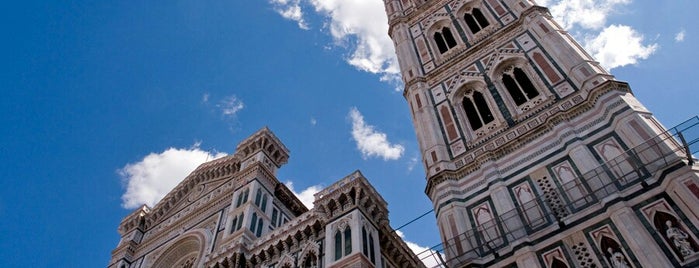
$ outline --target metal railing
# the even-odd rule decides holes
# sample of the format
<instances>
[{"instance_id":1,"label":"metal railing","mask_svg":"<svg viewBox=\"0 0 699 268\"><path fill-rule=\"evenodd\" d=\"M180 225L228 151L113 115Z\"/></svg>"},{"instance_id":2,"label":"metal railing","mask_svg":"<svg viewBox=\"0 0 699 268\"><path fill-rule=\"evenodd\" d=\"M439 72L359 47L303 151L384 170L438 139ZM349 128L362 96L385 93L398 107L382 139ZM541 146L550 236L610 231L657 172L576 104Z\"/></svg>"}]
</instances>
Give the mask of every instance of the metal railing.
<instances>
[{"instance_id":1,"label":"metal railing","mask_svg":"<svg viewBox=\"0 0 699 268\"><path fill-rule=\"evenodd\" d=\"M522 238L538 234L544 229L552 231L565 225L575 215L587 215L584 210L596 204L605 203L621 196L620 192L624 191L625 196L648 186L647 182L659 171L682 162L692 164L695 159L691 156L699 150L699 117L694 117L650 139L570 181L563 184L552 183L556 187L522 204L515 203L515 209L502 213L492 220L481 224L476 228L471 229L418 254L419 258L429 267L458 267L490 255L498 258L498 250L508 245L514 246L528 240Z\"/></svg>"}]
</instances>

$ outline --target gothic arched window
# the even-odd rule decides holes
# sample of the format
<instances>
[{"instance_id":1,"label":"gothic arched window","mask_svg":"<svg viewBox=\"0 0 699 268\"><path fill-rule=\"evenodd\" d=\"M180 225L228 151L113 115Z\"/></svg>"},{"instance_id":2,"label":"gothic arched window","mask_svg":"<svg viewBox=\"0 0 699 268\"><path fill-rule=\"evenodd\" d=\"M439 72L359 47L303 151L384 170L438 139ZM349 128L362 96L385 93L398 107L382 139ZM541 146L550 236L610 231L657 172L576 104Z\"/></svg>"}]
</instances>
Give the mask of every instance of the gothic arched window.
<instances>
[{"instance_id":1,"label":"gothic arched window","mask_svg":"<svg viewBox=\"0 0 699 268\"><path fill-rule=\"evenodd\" d=\"M470 13L465 13L464 15L464 19L471 32L474 34L478 33L479 31L488 26L489 26L489 22L488 21L483 14L478 8L473 8Z\"/></svg>"},{"instance_id":2,"label":"gothic arched window","mask_svg":"<svg viewBox=\"0 0 699 268\"><path fill-rule=\"evenodd\" d=\"M363 254L368 258L369 258L372 263L375 264L375 257L373 241L373 236L370 232L369 235L364 227L362 227L362 246Z\"/></svg>"},{"instance_id":3,"label":"gothic arched window","mask_svg":"<svg viewBox=\"0 0 699 268\"><path fill-rule=\"evenodd\" d=\"M240 192L240 193L236 202L236 208L245 203L246 202L247 202L248 195L249 193L249 189L247 189L245 190Z\"/></svg>"},{"instance_id":4,"label":"gothic arched window","mask_svg":"<svg viewBox=\"0 0 699 268\"><path fill-rule=\"evenodd\" d=\"M338 230L335 234L334 238L335 250L335 260L338 260L344 256L349 255L352 251L351 228L346 227L344 231Z\"/></svg>"},{"instance_id":5,"label":"gothic arched window","mask_svg":"<svg viewBox=\"0 0 699 268\"><path fill-rule=\"evenodd\" d=\"M263 212L267 211L266 210L267 200L267 196L265 193L262 198L261 206L260 207Z\"/></svg>"},{"instance_id":6,"label":"gothic arched window","mask_svg":"<svg viewBox=\"0 0 699 268\"><path fill-rule=\"evenodd\" d=\"M236 202L236 206L235 206L236 208L240 206L242 204L242 200L243 194L242 191L238 196L238 198Z\"/></svg>"},{"instance_id":7,"label":"gothic arched window","mask_svg":"<svg viewBox=\"0 0 699 268\"><path fill-rule=\"evenodd\" d=\"M475 91L471 96L464 96L463 101L463 106L468 120L471 126L472 130L476 130L480 128L484 125L489 123L493 121L494 119L493 115L482 93Z\"/></svg>"},{"instance_id":8,"label":"gothic arched window","mask_svg":"<svg viewBox=\"0 0 699 268\"><path fill-rule=\"evenodd\" d=\"M277 219L278 213L277 209L273 207L272 214L271 223L269 223L273 226L276 226L277 224Z\"/></svg>"},{"instance_id":9,"label":"gothic arched window","mask_svg":"<svg viewBox=\"0 0 699 268\"><path fill-rule=\"evenodd\" d=\"M437 46L440 53L444 53L457 45L456 41L449 28L444 26L441 30L434 33L434 40Z\"/></svg>"},{"instance_id":10,"label":"gothic arched window","mask_svg":"<svg viewBox=\"0 0 699 268\"><path fill-rule=\"evenodd\" d=\"M351 233L351 229L349 227L345 229L344 234L344 250L345 256L349 255L352 251Z\"/></svg>"},{"instance_id":11,"label":"gothic arched window","mask_svg":"<svg viewBox=\"0 0 699 268\"><path fill-rule=\"evenodd\" d=\"M338 230L335 235L334 239L335 249L335 260L339 260L342 256L342 235L340 231Z\"/></svg>"},{"instance_id":12,"label":"gothic arched window","mask_svg":"<svg viewBox=\"0 0 699 268\"><path fill-rule=\"evenodd\" d=\"M253 212L251 220L250 231L254 233L255 231L256 224L257 220L257 215L258 214L254 213Z\"/></svg>"},{"instance_id":13,"label":"gothic arched window","mask_svg":"<svg viewBox=\"0 0 699 268\"><path fill-rule=\"evenodd\" d=\"M366 230L363 226L362 228L362 247L363 253L365 256L369 256L368 249L368 239L367 235Z\"/></svg>"},{"instance_id":14,"label":"gothic arched window","mask_svg":"<svg viewBox=\"0 0 699 268\"><path fill-rule=\"evenodd\" d=\"M540 94L536 89L531 81L526 74L522 69L518 67L514 67L504 73L502 79L503 83L507 90L509 94L516 104L516 105L520 105L538 96Z\"/></svg>"},{"instance_id":15,"label":"gothic arched window","mask_svg":"<svg viewBox=\"0 0 699 268\"><path fill-rule=\"evenodd\" d=\"M255 233L256 236L259 237L261 236L263 228L262 229L263 225L263 220L264 219L260 218L259 217L257 225L257 229Z\"/></svg>"},{"instance_id":16,"label":"gothic arched window","mask_svg":"<svg viewBox=\"0 0 699 268\"><path fill-rule=\"evenodd\" d=\"M243 223L244 213L240 213L242 214L238 217L238 222L236 227L235 229L236 231L240 229L241 228Z\"/></svg>"},{"instance_id":17,"label":"gothic arched window","mask_svg":"<svg viewBox=\"0 0 699 268\"><path fill-rule=\"evenodd\" d=\"M260 206L261 196L262 194L261 189L258 189L256 194L255 201L255 205L259 207Z\"/></svg>"},{"instance_id":18,"label":"gothic arched window","mask_svg":"<svg viewBox=\"0 0 699 268\"><path fill-rule=\"evenodd\" d=\"M232 233L237 230L236 228L237 224L238 218L239 217L235 216L232 221L230 233Z\"/></svg>"}]
</instances>

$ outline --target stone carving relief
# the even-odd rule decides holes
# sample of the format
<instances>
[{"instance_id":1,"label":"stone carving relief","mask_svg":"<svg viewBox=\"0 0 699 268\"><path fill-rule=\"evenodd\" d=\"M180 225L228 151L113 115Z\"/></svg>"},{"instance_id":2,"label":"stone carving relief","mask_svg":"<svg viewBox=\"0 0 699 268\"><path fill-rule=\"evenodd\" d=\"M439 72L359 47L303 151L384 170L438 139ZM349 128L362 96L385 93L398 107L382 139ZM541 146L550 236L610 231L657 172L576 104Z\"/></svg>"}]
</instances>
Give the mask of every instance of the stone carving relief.
<instances>
[{"instance_id":1,"label":"stone carving relief","mask_svg":"<svg viewBox=\"0 0 699 268\"><path fill-rule=\"evenodd\" d=\"M280 258L279 263L279 267L290 267L288 268L294 267L294 258L290 255L288 253L284 253L282 257Z\"/></svg>"},{"instance_id":2,"label":"stone carving relief","mask_svg":"<svg viewBox=\"0 0 699 268\"><path fill-rule=\"evenodd\" d=\"M629 255L625 250L622 243L618 238L610 226L607 224L588 233L590 235L595 243L595 245L610 267L617 268L630 268L635 267L631 261Z\"/></svg>"},{"instance_id":3,"label":"stone carving relief","mask_svg":"<svg viewBox=\"0 0 699 268\"><path fill-rule=\"evenodd\" d=\"M349 222L352 218L352 216L351 214L340 220L333 224L332 229L335 230L344 230L349 226Z\"/></svg>"},{"instance_id":4,"label":"stone carving relief","mask_svg":"<svg viewBox=\"0 0 699 268\"><path fill-rule=\"evenodd\" d=\"M662 240L661 246L664 246L672 252L676 259L681 262L685 262L690 258L698 255L699 247L698 240L690 230L687 225L683 223L669 204L663 198L650 204L641 209L641 212L646 221L652 225L653 229Z\"/></svg>"},{"instance_id":5,"label":"stone carving relief","mask_svg":"<svg viewBox=\"0 0 699 268\"><path fill-rule=\"evenodd\" d=\"M301 257L300 261L301 267L317 268L318 266L319 246L316 242L307 241L303 247L300 255Z\"/></svg>"}]
</instances>

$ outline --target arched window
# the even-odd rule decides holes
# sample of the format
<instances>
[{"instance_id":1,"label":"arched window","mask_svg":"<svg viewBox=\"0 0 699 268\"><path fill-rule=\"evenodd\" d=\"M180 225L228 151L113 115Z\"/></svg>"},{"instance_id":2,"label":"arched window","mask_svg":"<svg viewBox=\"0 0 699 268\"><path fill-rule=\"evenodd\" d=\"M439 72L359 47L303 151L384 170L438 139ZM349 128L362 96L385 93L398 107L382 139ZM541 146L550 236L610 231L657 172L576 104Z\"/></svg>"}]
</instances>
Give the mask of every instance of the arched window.
<instances>
[{"instance_id":1,"label":"arched window","mask_svg":"<svg viewBox=\"0 0 699 268\"><path fill-rule=\"evenodd\" d=\"M362 246L363 254L368 258L369 258L372 263L375 264L375 256L373 240L373 236L371 233L367 233L366 229L362 226Z\"/></svg>"},{"instance_id":2,"label":"arched window","mask_svg":"<svg viewBox=\"0 0 699 268\"><path fill-rule=\"evenodd\" d=\"M539 93L534 86L531 81L522 69L518 67L514 67L504 73L502 78L504 86L505 86L509 94L516 104L517 105L521 105L530 100L538 96Z\"/></svg>"},{"instance_id":3,"label":"arched window","mask_svg":"<svg viewBox=\"0 0 699 268\"><path fill-rule=\"evenodd\" d=\"M264 219L260 218L259 217L257 225L257 229L255 233L256 236L259 237L261 236L263 228L263 220Z\"/></svg>"},{"instance_id":4,"label":"arched window","mask_svg":"<svg viewBox=\"0 0 699 268\"><path fill-rule=\"evenodd\" d=\"M339 260L342 256L342 235L340 231L338 230L335 235L334 239L335 249L335 260Z\"/></svg>"},{"instance_id":5,"label":"arched window","mask_svg":"<svg viewBox=\"0 0 699 268\"><path fill-rule=\"evenodd\" d=\"M452 34L450 29L448 27L444 27L439 31L435 32L433 37L436 44L438 48L439 52L443 54L451 48L455 47L457 43Z\"/></svg>"},{"instance_id":6,"label":"arched window","mask_svg":"<svg viewBox=\"0 0 699 268\"><path fill-rule=\"evenodd\" d=\"M267 196L265 193L262 198L261 206L260 207L263 212L266 211L267 200Z\"/></svg>"},{"instance_id":7,"label":"arched window","mask_svg":"<svg viewBox=\"0 0 699 268\"><path fill-rule=\"evenodd\" d=\"M482 93L475 91L471 96L464 96L462 104L468 120L471 126L472 130L480 129L483 125L487 124L493 121L494 119L493 115Z\"/></svg>"},{"instance_id":8,"label":"arched window","mask_svg":"<svg viewBox=\"0 0 699 268\"><path fill-rule=\"evenodd\" d=\"M262 194L261 189L258 189L256 194L255 201L255 205L259 207L260 206L261 196Z\"/></svg>"},{"instance_id":9,"label":"arched window","mask_svg":"<svg viewBox=\"0 0 699 268\"><path fill-rule=\"evenodd\" d=\"M369 256L368 249L368 239L366 230L363 226L362 229L362 246L363 254L368 257Z\"/></svg>"},{"instance_id":10,"label":"arched window","mask_svg":"<svg viewBox=\"0 0 699 268\"><path fill-rule=\"evenodd\" d=\"M464 19L471 32L474 34L478 33L479 31L488 26L489 26L489 22L488 21L483 14L478 8L473 8L470 13L465 13L464 15Z\"/></svg>"},{"instance_id":11,"label":"arched window","mask_svg":"<svg viewBox=\"0 0 699 268\"><path fill-rule=\"evenodd\" d=\"M244 213L240 213L242 214L238 217L238 222L236 227L235 229L236 231L240 229L241 229L243 223Z\"/></svg>"},{"instance_id":12,"label":"arched window","mask_svg":"<svg viewBox=\"0 0 699 268\"><path fill-rule=\"evenodd\" d=\"M237 201L236 202L236 206L235 206L236 208L240 206L242 203L242 201L243 193L241 192L238 197Z\"/></svg>"},{"instance_id":13,"label":"arched window","mask_svg":"<svg viewBox=\"0 0 699 268\"><path fill-rule=\"evenodd\" d=\"M345 256L349 255L352 251L351 233L351 229L349 227L345 229L344 234L344 250Z\"/></svg>"},{"instance_id":14,"label":"arched window","mask_svg":"<svg viewBox=\"0 0 699 268\"><path fill-rule=\"evenodd\" d=\"M339 230L335 233L334 241L335 247L335 260L338 260L344 256L349 255L352 251L351 228L347 227L343 232Z\"/></svg>"},{"instance_id":15,"label":"arched window","mask_svg":"<svg viewBox=\"0 0 699 268\"><path fill-rule=\"evenodd\" d=\"M251 220L250 231L254 233L255 231L256 224L257 220L257 216L255 212L254 214L253 212Z\"/></svg>"},{"instance_id":16,"label":"arched window","mask_svg":"<svg viewBox=\"0 0 699 268\"><path fill-rule=\"evenodd\" d=\"M277 219L278 213L277 209L273 207L272 214L271 223L269 223L273 226L276 226L277 224Z\"/></svg>"},{"instance_id":17,"label":"arched window","mask_svg":"<svg viewBox=\"0 0 699 268\"><path fill-rule=\"evenodd\" d=\"M248 201L249 193L249 188L245 190L244 195L242 202L242 203L246 203Z\"/></svg>"},{"instance_id":18,"label":"arched window","mask_svg":"<svg viewBox=\"0 0 699 268\"><path fill-rule=\"evenodd\" d=\"M236 215L235 218L234 216L232 222L231 226L230 233L232 233L237 230L236 229L238 218Z\"/></svg>"}]
</instances>

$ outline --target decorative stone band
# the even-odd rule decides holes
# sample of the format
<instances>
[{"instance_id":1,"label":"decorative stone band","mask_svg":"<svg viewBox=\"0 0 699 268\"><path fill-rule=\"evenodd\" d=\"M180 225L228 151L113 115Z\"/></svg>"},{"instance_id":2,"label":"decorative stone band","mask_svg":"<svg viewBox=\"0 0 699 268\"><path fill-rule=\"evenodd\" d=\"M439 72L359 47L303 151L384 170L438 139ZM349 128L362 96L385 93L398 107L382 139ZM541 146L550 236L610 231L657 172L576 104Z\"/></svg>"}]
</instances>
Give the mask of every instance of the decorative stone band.
<instances>
[{"instance_id":1,"label":"decorative stone band","mask_svg":"<svg viewBox=\"0 0 699 268\"><path fill-rule=\"evenodd\" d=\"M585 99L584 95L588 92L579 92L570 95L557 103L519 122L513 127L491 138L489 142L480 143L476 147L468 148L464 156L454 162L456 170L443 170L428 179L425 192L428 196L432 196L432 191L436 185L448 180L457 180L479 169L482 162L486 160L496 160L521 147L551 130L556 125L561 122L570 120L593 108L599 97L611 91L626 92L631 92L627 83L613 80L609 80L590 92ZM605 114L622 104L621 100L606 107ZM590 128L594 124L588 124L582 128ZM598 120L604 120L605 116L600 116Z\"/></svg>"}]
</instances>

